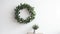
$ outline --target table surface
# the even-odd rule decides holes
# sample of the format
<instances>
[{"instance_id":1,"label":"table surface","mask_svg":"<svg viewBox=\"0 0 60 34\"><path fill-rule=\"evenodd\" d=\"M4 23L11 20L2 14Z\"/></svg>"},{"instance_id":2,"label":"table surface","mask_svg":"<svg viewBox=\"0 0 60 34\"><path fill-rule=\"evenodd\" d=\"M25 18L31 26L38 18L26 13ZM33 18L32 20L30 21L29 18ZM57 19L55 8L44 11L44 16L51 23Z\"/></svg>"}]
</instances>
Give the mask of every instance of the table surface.
<instances>
[{"instance_id":1,"label":"table surface","mask_svg":"<svg viewBox=\"0 0 60 34\"><path fill-rule=\"evenodd\" d=\"M34 34L32 32L28 32L27 34ZM42 33L34 33L37 34L44 34Z\"/></svg>"}]
</instances>

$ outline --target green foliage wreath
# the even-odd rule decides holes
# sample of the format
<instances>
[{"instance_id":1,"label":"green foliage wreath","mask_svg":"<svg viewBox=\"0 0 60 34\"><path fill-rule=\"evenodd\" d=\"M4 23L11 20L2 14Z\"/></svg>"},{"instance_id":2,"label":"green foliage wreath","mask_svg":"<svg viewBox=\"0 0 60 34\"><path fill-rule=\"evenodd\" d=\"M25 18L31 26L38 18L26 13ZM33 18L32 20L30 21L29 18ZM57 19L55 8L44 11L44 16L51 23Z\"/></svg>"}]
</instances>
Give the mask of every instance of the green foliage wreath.
<instances>
[{"instance_id":1,"label":"green foliage wreath","mask_svg":"<svg viewBox=\"0 0 60 34\"><path fill-rule=\"evenodd\" d=\"M22 4L18 5L15 9L15 19L18 21L16 22L23 23L28 23L34 19L35 17L35 13L34 8L29 5L24 3L25 4ZM32 15L28 16L29 17L25 19L25 20L19 16L20 12L18 11L23 9L26 8L28 10L29 14L30 14Z\"/></svg>"}]
</instances>

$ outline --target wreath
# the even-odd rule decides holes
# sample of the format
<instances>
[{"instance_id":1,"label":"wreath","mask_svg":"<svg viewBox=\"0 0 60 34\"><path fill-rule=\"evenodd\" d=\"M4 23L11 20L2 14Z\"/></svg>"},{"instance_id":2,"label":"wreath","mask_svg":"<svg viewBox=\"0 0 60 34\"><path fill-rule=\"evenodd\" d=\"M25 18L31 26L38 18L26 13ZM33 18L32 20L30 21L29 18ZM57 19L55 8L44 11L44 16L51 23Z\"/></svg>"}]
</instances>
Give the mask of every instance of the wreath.
<instances>
[{"instance_id":1,"label":"wreath","mask_svg":"<svg viewBox=\"0 0 60 34\"><path fill-rule=\"evenodd\" d=\"M18 5L15 9L15 19L18 21L16 22L23 23L28 23L34 19L35 17L35 13L34 8L29 5L24 3L25 4L22 4ZM26 8L28 11L30 15L31 16L29 16L25 19L24 19L19 16L20 12L18 11L23 9Z\"/></svg>"}]
</instances>

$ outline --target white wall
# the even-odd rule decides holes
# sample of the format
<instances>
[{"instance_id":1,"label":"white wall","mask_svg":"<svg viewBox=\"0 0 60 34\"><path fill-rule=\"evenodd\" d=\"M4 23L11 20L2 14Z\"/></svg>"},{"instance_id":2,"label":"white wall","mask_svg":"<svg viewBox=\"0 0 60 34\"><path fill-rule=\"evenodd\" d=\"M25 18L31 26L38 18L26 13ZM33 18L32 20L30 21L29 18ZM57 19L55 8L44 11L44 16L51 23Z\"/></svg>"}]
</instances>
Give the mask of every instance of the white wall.
<instances>
[{"instance_id":1,"label":"white wall","mask_svg":"<svg viewBox=\"0 0 60 34\"><path fill-rule=\"evenodd\" d=\"M33 24L38 24L40 28L36 31L38 32L43 32L45 34L60 34L60 26L59 28L60 24L60 20L59 22L60 18L60 1L58 0L0 0L0 34L25 34L33 29L31 28ZM25 3L29 4L34 7L35 7L36 14L36 18L30 23L26 24L20 24L15 21L14 16L14 8L20 3Z\"/></svg>"}]
</instances>

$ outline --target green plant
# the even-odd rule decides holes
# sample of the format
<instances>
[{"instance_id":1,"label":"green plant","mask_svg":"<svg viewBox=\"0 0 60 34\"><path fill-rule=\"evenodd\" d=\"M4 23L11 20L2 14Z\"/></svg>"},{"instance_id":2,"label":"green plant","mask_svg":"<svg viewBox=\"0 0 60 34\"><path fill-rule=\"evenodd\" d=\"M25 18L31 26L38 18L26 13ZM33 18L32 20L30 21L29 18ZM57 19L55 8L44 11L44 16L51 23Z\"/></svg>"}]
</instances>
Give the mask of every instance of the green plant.
<instances>
[{"instance_id":1,"label":"green plant","mask_svg":"<svg viewBox=\"0 0 60 34\"><path fill-rule=\"evenodd\" d=\"M35 17L35 13L34 8L29 5L24 3L23 5L22 3L16 7L15 10L15 18L17 21L17 22L26 24L27 23L31 22ZM20 12L19 11L23 9L26 8L28 10L29 14L32 14L25 19L25 20L19 16Z\"/></svg>"},{"instance_id":2,"label":"green plant","mask_svg":"<svg viewBox=\"0 0 60 34\"><path fill-rule=\"evenodd\" d=\"M35 34L35 29L36 31L39 27L35 24L36 25L32 25L34 26L32 27L34 31L33 34Z\"/></svg>"}]
</instances>

